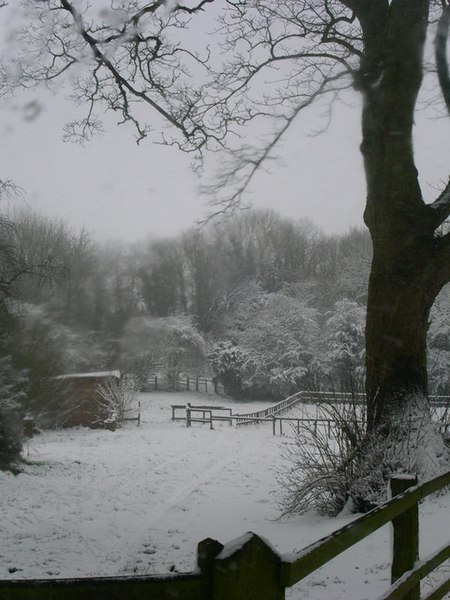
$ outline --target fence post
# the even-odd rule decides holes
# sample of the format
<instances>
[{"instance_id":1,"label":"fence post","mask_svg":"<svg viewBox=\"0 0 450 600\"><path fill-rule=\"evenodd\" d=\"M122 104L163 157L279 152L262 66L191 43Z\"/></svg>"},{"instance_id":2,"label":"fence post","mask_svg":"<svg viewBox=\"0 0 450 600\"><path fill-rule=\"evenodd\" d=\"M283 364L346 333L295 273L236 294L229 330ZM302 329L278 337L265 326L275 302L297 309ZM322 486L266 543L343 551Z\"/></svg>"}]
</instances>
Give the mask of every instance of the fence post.
<instances>
[{"instance_id":1,"label":"fence post","mask_svg":"<svg viewBox=\"0 0 450 600\"><path fill-rule=\"evenodd\" d=\"M186 390L189 391L190 391L190 381L189 376L187 376L186 383Z\"/></svg>"},{"instance_id":2,"label":"fence post","mask_svg":"<svg viewBox=\"0 0 450 600\"><path fill-rule=\"evenodd\" d=\"M400 515L392 520L393 530L393 554L391 572L391 583L393 583L403 575L406 571L411 570L418 559L419 549L419 513L418 504L416 504ZM409 488L417 484L417 477L413 475L400 475L398 476L393 476L390 481L390 488L392 497L393 497L405 491ZM420 600L420 581L404 598L404 600Z\"/></svg>"},{"instance_id":3,"label":"fence post","mask_svg":"<svg viewBox=\"0 0 450 600\"><path fill-rule=\"evenodd\" d=\"M26 416L23 420L22 422L23 426L23 435L27 438L32 438L34 434L34 420L31 416Z\"/></svg>"},{"instance_id":4,"label":"fence post","mask_svg":"<svg viewBox=\"0 0 450 600\"><path fill-rule=\"evenodd\" d=\"M196 386L195 391L197 391L198 393L199 389L199 378L197 375L196 380Z\"/></svg>"},{"instance_id":5,"label":"fence post","mask_svg":"<svg viewBox=\"0 0 450 600\"><path fill-rule=\"evenodd\" d=\"M281 560L278 554L263 540L254 533L249 532L226 545L220 553L213 559L213 573L212 600L285 600L285 589L281 583Z\"/></svg>"},{"instance_id":6,"label":"fence post","mask_svg":"<svg viewBox=\"0 0 450 600\"><path fill-rule=\"evenodd\" d=\"M190 427L191 423L191 407L190 403L187 403L186 410L186 426L189 427Z\"/></svg>"},{"instance_id":7,"label":"fence post","mask_svg":"<svg viewBox=\"0 0 450 600\"><path fill-rule=\"evenodd\" d=\"M155 374L154 388L156 392L158 389L158 378Z\"/></svg>"},{"instance_id":8,"label":"fence post","mask_svg":"<svg viewBox=\"0 0 450 600\"><path fill-rule=\"evenodd\" d=\"M219 542L211 538L206 538L199 543L197 547L197 563L203 578L203 597L208 600L212 598L213 588L213 559L220 553L224 546Z\"/></svg>"},{"instance_id":9,"label":"fence post","mask_svg":"<svg viewBox=\"0 0 450 600\"><path fill-rule=\"evenodd\" d=\"M272 415L273 425L273 434L275 437L276 433L276 416L274 415Z\"/></svg>"}]
</instances>

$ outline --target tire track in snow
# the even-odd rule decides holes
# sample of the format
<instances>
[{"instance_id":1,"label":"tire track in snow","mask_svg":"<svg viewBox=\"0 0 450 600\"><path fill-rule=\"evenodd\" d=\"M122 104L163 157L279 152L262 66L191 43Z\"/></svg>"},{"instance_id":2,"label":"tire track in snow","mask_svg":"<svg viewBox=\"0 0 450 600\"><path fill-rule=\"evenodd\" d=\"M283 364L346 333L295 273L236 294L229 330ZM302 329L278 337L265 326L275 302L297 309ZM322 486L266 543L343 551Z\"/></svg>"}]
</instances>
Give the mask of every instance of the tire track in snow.
<instances>
[{"instance_id":1,"label":"tire track in snow","mask_svg":"<svg viewBox=\"0 0 450 600\"><path fill-rule=\"evenodd\" d=\"M223 437L218 435L206 442L207 454L192 453L192 447L196 448L202 440L196 438L195 431L192 437L188 436L186 440L187 451L186 456L175 456L156 464L154 458L142 461L133 474L137 484L116 493L117 513L117 532L112 532L114 538L113 543L108 549L108 554L105 558L106 563L114 563L114 571L118 573L130 572L131 558L148 547L148 540L152 538L152 531L163 529L168 525L170 529L170 520L163 517L169 512L183 512L175 506L202 486L207 479L213 476L227 464L227 457L218 459ZM139 502L143 510L136 510L136 504L131 512L127 510L131 494L133 498L133 503ZM153 495L159 500L152 506ZM181 434L185 435L187 431L183 430Z\"/></svg>"},{"instance_id":2,"label":"tire track in snow","mask_svg":"<svg viewBox=\"0 0 450 600\"><path fill-rule=\"evenodd\" d=\"M181 504L188 505L192 511L192 504L205 502L210 506L215 502L217 491L223 484L223 477L218 477L219 473L236 473L236 465L247 452L248 444L244 436L238 436L231 440L217 434L217 439L213 445L208 444L208 456L206 460L193 462L193 469L186 472L182 482L165 501L161 503L148 515L149 519L145 521L145 529L140 528L140 538L135 540L133 545L134 551L129 553L124 568L125 572L149 572L149 557L159 566L150 568L151 572L162 572L173 564L181 565L186 571L194 567L193 560L199 539L191 540L182 527L178 528L176 523L186 509ZM156 532L159 541L156 547L151 541L152 537ZM161 544L160 531L164 531L165 548ZM202 489L208 485L208 493ZM190 500L195 494L196 500Z\"/></svg>"}]
</instances>

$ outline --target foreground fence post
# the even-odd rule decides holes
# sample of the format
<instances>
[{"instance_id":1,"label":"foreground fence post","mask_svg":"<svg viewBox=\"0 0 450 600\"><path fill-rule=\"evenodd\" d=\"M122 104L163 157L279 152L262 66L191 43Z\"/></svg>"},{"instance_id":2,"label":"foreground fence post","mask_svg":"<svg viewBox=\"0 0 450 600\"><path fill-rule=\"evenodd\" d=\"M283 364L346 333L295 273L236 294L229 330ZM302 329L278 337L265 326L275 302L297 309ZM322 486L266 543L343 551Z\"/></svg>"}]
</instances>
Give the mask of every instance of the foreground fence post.
<instances>
[{"instance_id":1,"label":"foreground fence post","mask_svg":"<svg viewBox=\"0 0 450 600\"><path fill-rule=\"evenodd\" d=\"M199 543L197 547L197 563L203 577L203 596L205 599L210 600L213 596L213 560L221 551L225 547L219 542L211 538L206 538Z\"/></svg>"},{"instance_id":2,"label":"foreground fence post","mask_svg":"<svg viewBox=\"0 0 450 600\"><path fill-rule=\"evenodd\" d=\"M418 504L416 504L400 515L392 520L393 530L393 555L391 571L391 583L393 583L403 575L406 571L411 570L418 559L419 549L419 514ZM405 491L412 486L417 485L417 477L412 475L393 476L390 481L390 488L392 497L393 497ZM420 583L404 597L404 600L420 600Z\"/></svg>"},{"instance_id":3,"label":"foreground fence post","mask_svg":"<svg viewBox=\"0 0 450 600\"><path fill-rule=\"evenodd\" d=\"M263 540L255 534L250 532L226 545L213 561L212 576L212 600L285 600L285 588L281 585L281 560L278 554Z\"/></svg>"}]
</instances>

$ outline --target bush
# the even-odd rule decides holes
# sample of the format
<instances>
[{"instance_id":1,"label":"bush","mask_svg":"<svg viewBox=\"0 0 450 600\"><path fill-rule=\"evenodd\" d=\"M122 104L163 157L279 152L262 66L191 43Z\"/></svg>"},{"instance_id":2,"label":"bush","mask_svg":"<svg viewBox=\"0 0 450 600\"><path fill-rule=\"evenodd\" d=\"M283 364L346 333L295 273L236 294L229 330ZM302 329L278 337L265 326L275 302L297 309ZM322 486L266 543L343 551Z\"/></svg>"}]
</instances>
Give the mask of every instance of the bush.
<instances>
[{"instance_id":1,"label":"bush","mask_svg":"<svg viewBox=\"0 0 450 600\"><path fill-rule=\"evenodd\" d=\"M285 457L287 461L286 471L279 476L279 484L282 491L280 506L283 516L303 513L312 508L322 514L335 515L343 509L349 497L349 491L354 475L354 467L365 437L365 408L353 397L351 402L344 404L321 403L317 408L316 418L325 420L320 424L304 422L295 431L293 441L285 446Z\"/></svg>"},{"instance_id":2,"label":"bush","mask_svg":"<svg viewBox=\"0 0 450 600\"><path fill-rule=\"evenodd\" d=\"M242 395L243 380L245 376L246 366L249 360L248 351L233 343L228 341L224 341L214 344L208 356L218 382L223 383L225 394L238 398Z\"/></svg>"},{"instance_id":3,"label":"bush","mask_svg":"<svg viewBox=\"0 0 450 600\"><path fill-rule=\"evenodd\" d=\"M417 475L420 480L427 479L448 469L449 453L435 423L431 421L427 400L419 396L408 406L408 411L391 417L390 425L367 435L366 430L365 407L354 400L347 404L327 404L319 406L320 418L330 420L326 427L304 424L296 434L293 442L286 447L287 469L279 478L282 494L280 506L283 515L300 514L312 508L322 514L337 515L346 505L352 512L365 512L386 499L387 482L394 473L408 473Z\"/></svg>"},{"instance_id":4,"label":"bush","mask_svg":"<svg viewBox=\"0 0 450 600\"><path fill-rule=\"evenodd\" d=\"M0 469L7 469L19 460L22 448L22 439L21 422L17 415L10 411L0 410Z\"/></svg>"},{"instance_id":5,"label":"bush","mask_svg":"<svg viewBox=\"0 0 450 600\"><path fill-rule=\"evenodd\" d=\"M114 383L103 383L98 385L96 391L97 401L107 415L109 419L119 423L123 422L135 408L136 396L138 389L138 385L133 377L122 377L118 385Z\"/></svg>"}]
</instances>

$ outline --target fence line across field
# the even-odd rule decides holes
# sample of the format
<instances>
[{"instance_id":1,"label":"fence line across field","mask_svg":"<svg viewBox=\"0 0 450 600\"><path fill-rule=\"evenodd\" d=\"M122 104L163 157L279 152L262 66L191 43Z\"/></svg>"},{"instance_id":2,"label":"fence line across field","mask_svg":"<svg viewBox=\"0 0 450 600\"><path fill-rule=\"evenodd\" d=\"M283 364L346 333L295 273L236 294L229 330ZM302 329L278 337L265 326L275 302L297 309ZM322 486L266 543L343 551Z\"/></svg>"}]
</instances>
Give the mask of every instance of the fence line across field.
<instances>
[{"instance_id":1,"label":"fence line across field","mask_svg":"<svg viewBox=\"0 0 450 600\"><path fill-rule=\"evenodd\" d=\"M340 529L299 551L281 555L255 533L250 532L224 545L210 537L197 544L198 568L191 573L125 577L31 580L0 580L0 599L5 600L105 600L124 598L131 600L166 600L177 598L192 600L284 600L286 588L291 587L386 524L392 523L393 538L391 548L391 586L378 600L417 600L421 598L420 582L450 558L450 543L423 560L419 560L419 516L418 503L427 496L450 485L450 471L418 486L414 476L396 476L390 480L391 499ZM428 600L441 600L450 590L450 577L442 572L445 577L430 594L422 597Z\"/></svg>"},{"instance_id":2,"label":"fence line across field","mask_svg":"<svg viewBox=\"0 0 450 600\"><path fill-rule=\"evenodd\" d=\"M299 432L302 427L313 428L315 435L320 427L325 428L329 437L336 422L334 418L321 416L311 417L283 417L282 415L300 404L307 405L315 404L320 410L321 403L335 405L354 404L356 409L364 404L365 394L350 395L345 393L301 391L264 410L247 413L241 413L233 414L230 407L205 406L195 406L189 403L171 406L173 421L185 421L188 428L193 423L200 423L209 424L212 430L214 421L227 421L230 425L234 423L238 426L254 425L271 422L273 435L277 435L277 428L281 436L283 433L283 423L290 423L292 428ZM446 433L450 429L449 414L450 396L430 396L430 404L439 423L439 427L442 433ZM356 421L362 425L363 422L355 413ZM223 411L227 411L229 415L217 414ZM444 409L439 415L438 409ZM179 411L184 411L180 415Z\"/></svg>"},{"instance_id":3,"label":"fence line across field","mask_svg":"<svg viewBox=\"0 0 450 600\"><path fill-rule=\"evenodd\" d=\"M197 406L189 405L171 405L172 413L172 421L184 421L189 428L194 423L198 423L209 424L212 430L214 422L228 422L230 426L233 424L240 425L245 424L242 419L242 416L238 414L232 415L232 408L212 406ZM283 436L283 422L289 423L299 433L302 426L307 426L313 428L316 434L320 427L325 428L330 436L335 422L330 418L306 418L280 417L273 415L270 417L253 417L251 423L254 424L263 424L272 423L272 427L273 435L276 435L278 429L279 434ZM228 415L214 414L214 411L227 411ZM177 414L178 410L183 410L183 414Z\"/></svg>"},{"instance_id":4,"label":"fence line across field","mask_svg":"<svg viewBox=\"0 0 450 600\"><path fill-rule=\"evenodd\" d=\"M207 393L224 394L224 386L216 381L203 377L191 377L189 376L177 378L172 384L166 376L152 375L147 378L145 384L145 391L153 391L173 389L175 391L194 391Z\"/></svg>"}]
</instances>

